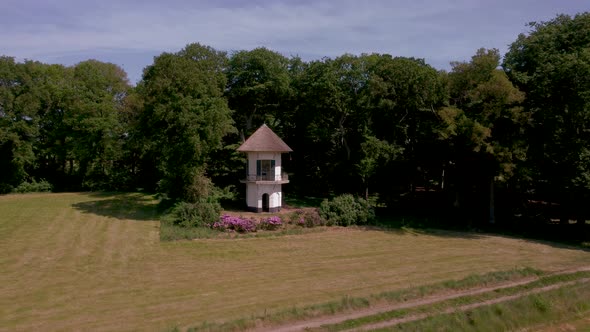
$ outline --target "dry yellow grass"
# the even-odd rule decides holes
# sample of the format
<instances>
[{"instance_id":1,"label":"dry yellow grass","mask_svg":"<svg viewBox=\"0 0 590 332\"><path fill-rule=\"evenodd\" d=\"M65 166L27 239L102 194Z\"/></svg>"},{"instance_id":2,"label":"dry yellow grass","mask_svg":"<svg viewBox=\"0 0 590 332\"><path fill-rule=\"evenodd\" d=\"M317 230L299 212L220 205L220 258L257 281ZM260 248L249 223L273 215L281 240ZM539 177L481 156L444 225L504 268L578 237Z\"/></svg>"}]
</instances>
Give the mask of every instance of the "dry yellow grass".
<instances>
[{"instance_id":1,"label":"dry yellow grass","mask_svg":"<svg viewBox=\"0 0 590 332\"><path fill-rule=\"evenodd\" d=\"M69 193L0 196L0 330L159 330L173 326L194 326L203 321L228 320L268 311L338 299L345 295L359 296L463 277L467 275L527 266L544 270L557 270L590 264L590 253L583 250L511 238L448 232L433 234L415 234L404 232L336 228L323 232L281 237L203 240L160 243L154 201L141 194L112 195L106 194Z\"/></svg>"}]
</instances>

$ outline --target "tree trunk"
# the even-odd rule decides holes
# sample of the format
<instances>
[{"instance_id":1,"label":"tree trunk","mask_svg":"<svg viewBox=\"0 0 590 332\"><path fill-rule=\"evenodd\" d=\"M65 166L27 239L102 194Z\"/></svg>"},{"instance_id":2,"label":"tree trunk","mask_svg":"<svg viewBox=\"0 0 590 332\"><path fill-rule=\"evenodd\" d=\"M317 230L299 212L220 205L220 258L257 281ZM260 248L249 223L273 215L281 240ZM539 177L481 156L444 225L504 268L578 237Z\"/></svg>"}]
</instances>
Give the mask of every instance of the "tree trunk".
<instances>
[{"instance_id":1,"label":"tree trunk","mask_svg":"<svg viewBox=\"0 0 590 332\"><path fill-rule=\"evenodd\" d=\"M495 209L494 190L494 181L493 176L490 182L489 201L489 223L494 225L495 221Z\"/></svg>"}]
</instances>

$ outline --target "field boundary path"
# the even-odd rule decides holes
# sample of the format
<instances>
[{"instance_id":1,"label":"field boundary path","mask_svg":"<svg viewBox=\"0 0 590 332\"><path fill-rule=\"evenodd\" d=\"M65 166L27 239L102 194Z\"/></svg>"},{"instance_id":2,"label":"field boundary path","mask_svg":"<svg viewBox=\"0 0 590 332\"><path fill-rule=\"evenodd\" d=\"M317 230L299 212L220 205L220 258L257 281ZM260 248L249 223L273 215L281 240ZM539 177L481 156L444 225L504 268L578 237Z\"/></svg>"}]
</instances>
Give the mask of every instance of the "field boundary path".
<instances>
[{"instance_id":1,"label":"field boundary path","mask_svg":"<svg viewBox=\"0 0 590 332\"><path fill-rule=\"evenodd\" d=\"M442 293L404 302L385 305L377 305L369 308L327 316L318 317L303 321L293 322L283 326L267 326L254 329L251 331L264 332L293 332L319 328L323 326L341 323L350 320L368 316L380 314L397 310L408 309L425 305L433 304L466 296L478 295L503 289L527 285L539 280L539 277L534 276L515 281L500 283L490 286L473 288L454 291L448 290ZM461 311L465 311L479 307L517 299L528 295L540 293L579 283L590 282L590 277L577 280L557 283L550 285L525 291L512 295L500 297L480 302L447 309L441 312L420 314L415 314L404 317L372 324L349 330L350 331L359 331L370 330L393 326L403 323L424 319L434 315L451 313ZM590 271L590 266L585 266L572 269L563 270L549 274L543 277L570 274L578 272Z\"/></svg>"},{"instance_id":2,"label":"field boundary path","mask_svg":"<svg viewBox=\"0 0 590 332\"><path fill-rule=\"evenodd\" d=\"M358 329L346 330L349 331L360 331L371 330L394 326L398 324L424 319L433 315L446 314L457 312L461 312L477 308L483 306L495 304L512 300L534 294L545 292L567 286L586 282L590 282L590 278L583 278L575 281L563 282L527 291L521 292L513 295L505 296L477 303L469 304L454 308L450 308L434 314L425 314L411 315L403 318L386 321L374 324L366 325Z\"/></svg>"}]
</instances>

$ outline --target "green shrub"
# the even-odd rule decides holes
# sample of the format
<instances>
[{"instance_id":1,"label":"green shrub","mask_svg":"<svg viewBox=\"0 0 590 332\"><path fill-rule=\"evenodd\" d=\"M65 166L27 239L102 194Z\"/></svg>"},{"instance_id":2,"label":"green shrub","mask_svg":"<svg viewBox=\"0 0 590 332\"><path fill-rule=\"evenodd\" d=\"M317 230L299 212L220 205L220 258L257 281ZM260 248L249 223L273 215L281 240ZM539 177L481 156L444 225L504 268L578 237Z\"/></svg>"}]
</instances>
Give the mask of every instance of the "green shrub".
<instances>
[{"instance_id":1,"label":"green shrub","mask_svg":"<svg viewBox=\"0 0 590 332\"><path fill-rule=\"evenodd\" d=\"M14 188L10 185L6 183L0 183L0 194L7 194L13 191Z\"/></svg>"},{"instance_id":2,"label":"green shrub","mask_svg":"<svg viewBox=\"0 0 590 332\"><path fill-rule=\"evenodd\" d=\"M313 209L309 210L305 210L302 217L304 221L304 226L309 228L319 226L323 226L327 225L327 220L321 217L319 213L318 214L318 209Z\"/></svg>"},{"instance_id":3,"label":"green shrub","mask_svg":"<svg viewBox=\"0 0 590 332\"><path fill-rule=\"evenodd\" d=\"M374 210L367 201L361 198L356 198L350 194L344 194L333 199L332 201L324 200L319 207L319 215L326 220L328 225L338 225L345 226L366 224L374 220Z\"/></svg>"},{"instance_id":4,"label":"green shrub","mask_svg":"<svg viewBox=\"0 0 590 332\"><path fill-rule=\"evenodd\" d=\"M187 227L207 227L217 221L221 210L220 203L203 200L192 203L180 202L176 203L170 210L164 218L166 221L178 226Z\"/></svg>"},{"instance_id":5,"label":"green shrub","mask_svg":"<svg viewBox=\"0 0 590 332\"><path fill-rule=\"evenodd\" d=\"M31 182L24 182L20 184L20 185L13 189L13 192L18 193L22 193L43 192L49 192L52 190L52 186L49 182L45 180L41 180L37 182L33 179L32 178Z\"/></svg>"},{"instance_id":6,"label":"green shrub","mask_svg":"<svg viewBox=\"0 0 590 332\"><path fill-rule=\"evenodd\" d=\"M298 209L288 214L285 219L288 224L303 224L303 215L304 211L302 209Z\"/></svg>"},{"instance_id":7,"label":"green shrub","mask_svg":"<svg viewBox=\"0 0 590 332\"><path fill-rule=\"evenodd\" d=\"M189 240L199 238L212 238L220 234L219 232L210 228L204 227L184 227L175 225L167 221L163 220L160 224L160 240L163 241Z\"/></svg>"}]
</instances>

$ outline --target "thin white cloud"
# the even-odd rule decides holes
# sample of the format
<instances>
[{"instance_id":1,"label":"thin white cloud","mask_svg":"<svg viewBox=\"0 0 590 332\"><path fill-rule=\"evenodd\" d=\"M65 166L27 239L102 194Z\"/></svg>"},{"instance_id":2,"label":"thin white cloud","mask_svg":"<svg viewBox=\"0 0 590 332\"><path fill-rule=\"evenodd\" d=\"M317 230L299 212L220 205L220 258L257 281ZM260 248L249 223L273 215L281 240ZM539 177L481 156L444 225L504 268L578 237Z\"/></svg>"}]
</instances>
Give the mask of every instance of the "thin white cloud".
<instances>
[{"instance_id":1,"label":"thin white cloud","mask_svg":"<svg viewBox=\"0 0 590 332\"><path fill-rule=\"evenodd\" d=\"M114 4L107 8L77 9L72 15L70 24L62 25L58 22L41 24L30 23L14 26L12 33L2 34L0 42L17 55L60 51L67 52L97 48L173 49L181 47L190 42L199 41L221 48L246 48L266 43L292 44L287 47L295 48L309 40L318 40L320 44L314 45L317 50L331 55L344 49L354 49L370 46L372 41L391 41L413 32L419 33L433 24L419 22L420 17L432 17L457 7L456 1L436 2L419 9L414 2L408 2L402 6L395 6L389 1L370 2L371 6L358 1L337 2L313 2L308 5L291 5L284 3L272 3L262 6L227 8L195 6L191 7L146 6L128 7Z\"/></svg>"},{"instance_id":2,"label":"thin white cloud","mask_svg":"<svg viewBox=\"0 0 590 332\"><path fill-rule=\"evenodd\" d=\"M245 0L205 1L127 1L107 0L91 3L61 0L56 3L28 0L5 0L0 6L0 53L20 58L53 59L85 54L89 57L98 57L119 52L126 54L149 52L177 51L189 43L198 42L223 50L251 49L258 46L264 46L283 53L334 57L346 52L355 54L376 52L396 55L421 57L440 66L450 61L467 59L480 47L505 49L525 28L524 23L534 20L546 20L561 12L572 14L584 10L582 1L568 0L549 0L542 3L530 0L511 1L425 0L388 1L384 0L350 1L249 1ZM136 67L130 76L137 76L139 71ZM128 67L146 66L148 62Z\"/></svg>"}]
</instances>

